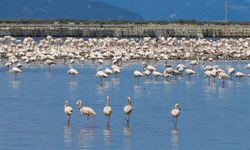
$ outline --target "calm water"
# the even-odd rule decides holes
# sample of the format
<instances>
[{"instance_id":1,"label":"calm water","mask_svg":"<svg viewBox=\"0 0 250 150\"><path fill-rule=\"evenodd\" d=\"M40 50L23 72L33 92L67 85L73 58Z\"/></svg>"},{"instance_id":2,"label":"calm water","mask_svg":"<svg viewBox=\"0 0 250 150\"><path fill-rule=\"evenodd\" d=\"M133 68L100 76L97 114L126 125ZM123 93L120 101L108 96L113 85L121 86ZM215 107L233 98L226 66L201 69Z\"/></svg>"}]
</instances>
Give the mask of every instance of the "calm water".
<instances>
[{"instance_id":1,"label":"calm water","mask_svg":"<svg viewBox=\"0 0 250 150\"><path fill-rule=\"evenodd\" d=\"M23 72L16 77L8 73L2 66L0 71L1 84L0 89L1 93L0 108L0 145L1 149L116 149L162 149L179 150L183 149L187 150L202 149L202 150L221 149L233 150L238 149L249 149L250 121L249 117L250 113L250 93L250 78L245 78L240 80L226 81L226 88L221 88L221 82L219 81L209 86L201 71L201 66L196 66L195 70L199 73L188 81L186 76L181 77L174 81L170 82L163 79L140 79L138 85L132 75L135 69L142 70L140 63L134 63L132 64L125 64L121 73L117 78L104 79L104 86L100 87L99 80L95 78L95 74L97 65L86 64L74 65L80 74L74 78L67 75L68 66L58 65L52 67L50 72L48 72L48 67L41 65L27 65L22 68ZM74 104L79 99L83 99L84 104L93 108L97 114L94 128L85 128L86 119L81 116L79 111ZM111 104L113 112L111 118L111 127L107 130L105 123L105 118L102 111L105 104L106 95L110 95ZM180 102L182 107L177 130L173 130L173 124L170 112L173 106L176 102ZM127 96L132 96L133 110L131 117L130 127L126 127L124 117L123 108L127 103ZM225 67L231 65L237 68L237 70L249 73L243 67L249 62L245 61L223 61L213 63ZM66 120L63 110L63 105L66 98L74 109L70 127L66 126ZM188 63L184 61L172 61L169 63L174 66L180 63ZM163 70L163 63L158 62L155 66L157 66L158 70Z\"/></svg>"}]
</instances>

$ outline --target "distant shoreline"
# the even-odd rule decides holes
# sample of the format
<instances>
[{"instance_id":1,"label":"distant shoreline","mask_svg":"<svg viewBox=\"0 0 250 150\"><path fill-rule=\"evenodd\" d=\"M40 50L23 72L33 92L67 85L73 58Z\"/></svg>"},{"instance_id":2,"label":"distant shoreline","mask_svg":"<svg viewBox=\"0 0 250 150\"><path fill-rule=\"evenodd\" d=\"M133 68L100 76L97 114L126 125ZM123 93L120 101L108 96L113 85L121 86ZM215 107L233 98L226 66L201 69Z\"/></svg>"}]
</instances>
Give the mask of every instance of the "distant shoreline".
<instances>
[{"instance_id":1,"label":"distant shoreline","mask_svg":"<svg viewBox=\"0 0 250 150\"><path fill-rule=\"evenodd\" d=\"M229 38L243 38L250 37L250 22L200 22L189 20L181 20L173 22L160 21L148 22L143 21L139 22L119 21L94 21L72 20L41 20L37 19L29 20L24 20L0 20L0 36L4 36L8 35L16 37L45 37L49 35L56 37L120 37L124 38L131 37L184 37L197 38L201 37L208 38L218 38L222 37Z\"/></svg>"}]
</instances>

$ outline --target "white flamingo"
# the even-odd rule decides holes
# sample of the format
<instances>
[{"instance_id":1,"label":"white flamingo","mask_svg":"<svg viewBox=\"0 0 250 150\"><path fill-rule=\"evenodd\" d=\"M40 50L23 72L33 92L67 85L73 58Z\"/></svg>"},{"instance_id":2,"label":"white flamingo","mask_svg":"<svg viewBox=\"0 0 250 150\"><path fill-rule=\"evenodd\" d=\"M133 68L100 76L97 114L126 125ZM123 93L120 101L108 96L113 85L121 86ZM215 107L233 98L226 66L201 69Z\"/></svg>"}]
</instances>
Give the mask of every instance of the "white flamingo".
<instances>
[{"instance_id":1,"label":"white flamingo","mask_svg":"<svg viewBox=\"0 0 250 150\"><path fill-rule=\"evenodd\" d=\"M235 71L235 68L233 67L227 67L227 72L231 79L232 81L232 75Z\"/></svg>"},{"instance_id":2,"label":"white flamingo","mask_svg":"<svg viewBox=\"0 0 250 150\"><path fill-rule=\"evenodd\" d=\"M190 80L190 76L196 74L196 72L190 69L186 69L185 73L186 71L186 73L189 77Z\"/></svg>"},{"instance_id":3,"label":"white flamingo","mask_svg":"<svg viewBox=\"0 0 250 150\"><path fill-rule=\"evenodd\" d=\"M222 80L222 86L224 89L225 85L225 80L229 78L229 75L224 72L220 72L219 75L218 75L220 80Z\"/></svg>"},{"instance_id":4,"label":"white flamingo","mask_svg":"<svg viewBox=\"0 0 250 150\"><path fill-rule=\"evenodd\" d=\"M156 79L157 81L157 77L163 76L161 75L163 74L157 71L153 71L152 74Z\"/></svg>"},{"instance_id":5,"label":"white flamingo","mask_svg":"<svg viewBox=\"0 0 250 150\"><path fill-rule=\"evenodd\" d=\"M241 72L237 72L234 74L236 75L234 76L240 80L241 78L246 76L246 74Z\"/></svg>"},{"instance_id":6,"label":"white flamingo","mask_svg":"<svg viewBox=\"0 0 250 150\"><path fill-rule=\"evenodd\" d=\"M51 65L56 64L55 62L49 59L44 62L44 63L48 65L49 67L49 71L50 73L50 69Z\"/></svg>"},{"instance_id":7,"label":"white flamingo","mask_svg":"<svg viewBox=\"0 0 250 150\"><path fill-rule=\"evenodd\" d=\"M108 75L109 75L113 73L113 71L111 69L107 68L103 71Z\"/></svg>"},{"instance_id":8,"label":"white flamingo","mask_svg":"<svg viewBox=\"0 0 250 150\"><path fill-rule=\"evenodd\" d=\"M104 115L106 116L106 120L107 126L108 128L110 123L110 118L112 111L109 100L109 96L107 96L106 100L106 104L104 108L103 109Z\"/></svg>"},{"instance_id":9,"label":"white flamingo","mask_svg":"<svg viewBox=\"0 0 250 150\"><path fill-rule=\"evenodd\" d=\"M146 68L146 70L149 70L151 72L156 71L156 68L155 67L151 65L147 65Z\"/></svg>"},{"instance_id":10,"label":"white flamingo","mask_svg":"<svg viewBox=\"0 0 250 150\"><path fill-rule=\"evenodd\" d=\"M109 76L103 71L101 70L96 72L96 77L101 79L100 80L101 83L100 83L102 87L102 80L103 78L107 78Z\"/></svg>"},{"instance_id":11,"label":"white flamingo","mask_svg":"<svg viewBox=\"0 0 250 150\"><path fill-rule=\"evenodd\" d=\"M188 64L192 66L193 69L193 66L198 65L199 62L197 60L193 60Z\"/></svg>"},{"instance_id":12,"label":"white flamingo","mask_svg":"<svg viewBox=\"0 0 250 150\"><path fill-rule=\"evenodd\" d=\"M86 125L88 128L88 124L89 116L93 117L92 118L92 128L94 125L94 119L96 115L95 111L90 107L84 107L82 101L83 100L78 100L76 103L77 107L78 107L80 112L82 116L86 115L87 117L87 121Z\"/></svg>"},{"instance_id":13,"label":"white flamingo","mask_svg":"<svg viewBox=\"0 0 250 150\"><path fill-rule=\"evenodd\" d=\"M68 75L72 75L74 79L74 76L79 74L79 73L76 69L72 68L70 68L67 72Z\"/></svg>"},{"instance_id":14,"label":"white flamingo","mask_svg":"<svg viewBox=\"0 0 250 150\"><path fill-rule=\"evenodd\" d=\"M71 106L69 105L67 100L65 100L64 107L64 112L67 118L67 124L70 125L70 119L71 115L73 112L73 110Z\"/></svg>"},{"instance_id":15,"label":"white flamingo","mask_svg":"<svg viewBox=\"0 0 250 150\"><path fill-rule=\"evenodd\" d=\"M113 65L112 64L112 68L111 66L113 73L114 73L116 78L117 74L121 72L121 68L119 66Z\"/></svg>"},{"instance_id":16,"label":"white flamingo","mask_svg":"<svg viewBox=\"0 0 250 150\"><path fill-rule=\"evenodd\" d=\"M123 108L125 115L125 119L127 123L127 125L129 125L130 117L132 110L132 106L131 97L128 97L128 105L124 106L124 110Z\"/></svg>"},{"instance_id":17,"label":"white flamingo","mask_svg":"<svg viewBox=\"0 0 250 150\"><path fill-rule=\"evenodd\" d=\"M179 103L176 103L174 107L171 111L171 114L174 121L174 127L178 126L177 125L177 121L180 114L180 112L181 108Z\"/></svg>"},{"instance_id":18,"label":"white flamingo","mask_svg":"<svg viewBox=\"0 0 250 150\"><path fill-rule=\"evenodd\" d=\"M135 79L136 77L137 79L137 83L139 80L139 78L144 76L145 75L141 72L137 70L135 70L133 74Z\"/></svg>"},{"instance_id":19,"label":"white flamingo","mask_svg":"<svg viewBox=\"0 0 250 150\"><path fill-rule=\"evenodd\" d=\"M204 75L207 79L208 77L209 86L210 84L210 80L212 76L212 71L208 70L207 69L204 73Z\"/></svg>"},{"instance_id":20,"label":"white flamingo","mask_svg":"<svg viewBox=\"0 0 250 150\"><path fill-rule=\"evenodd\" d=\"M9 72L10 73L12 73L16 75L17 74L22 72L21 69L17 68L18 67L14 67L10 69Z\"/></svg>"}]
</instances>

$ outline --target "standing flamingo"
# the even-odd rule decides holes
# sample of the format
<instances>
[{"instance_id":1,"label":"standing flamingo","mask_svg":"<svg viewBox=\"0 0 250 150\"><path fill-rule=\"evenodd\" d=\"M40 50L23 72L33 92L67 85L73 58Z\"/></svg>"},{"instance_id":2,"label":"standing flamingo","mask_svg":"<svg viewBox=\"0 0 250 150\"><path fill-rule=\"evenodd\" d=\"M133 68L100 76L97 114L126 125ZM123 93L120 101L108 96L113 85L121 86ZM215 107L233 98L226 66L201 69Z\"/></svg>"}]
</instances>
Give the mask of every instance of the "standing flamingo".
<instances>
[{"instance_id":1,"label":"standing flamingo","mask_svg":"<svg viewBox=\"0 0 250 150\"><path fill-rule=\"evenodd\" d=\"M125 117L126 122L127 120L127 125L129 125L130 115L132 111L132 108L131 97L128 97L128 106L127 104L124 108L124 112L126 116Z\"/></svg>"},{"instance_id":2,"label":"standing flamingo","mask_svg":"<svg viewBox=\"0 0 250 150\"><path fill-rule=\"evenodd\" d=\"M235 71L235 68L233 67L227 67L227 73L229 74L231 81L232 79L232 75Z\"/></svg>"},{"instance_id":3,"label":"standing flamingo","mask_svg":"<svg viewBox=\"0 0 250 150\"><path fill-rule=\"evenodd\" d=\"M137 79L137 84L139 82L139 78L144 76L145 75L141 72L137 70L135 70L133 74L135 79L136 77Z\"/></svg>"},{"instance_id":4,"label":"standing flamingo","mask_svg":"<svg viewBox=\"0 0 250 150\"><path fill-rule=\"evenodd\" d=\"M178 126L177 125L177 121L180 114L180 109L181 111L180 104L178 103L176 103L174 107L171 111L171 114L173 118L174 122L174 127Z\"/></svg>"},{"instance_id":5,"label":"standing flamingo","mask_svg":"<svg viewBox=\"0 0 250 150\"><path fill-rule=\"evenodd\" d=\"M49 67L49 73L50 71L51 65L56 64L55 62L49 59L44 62L44 63L48 65Z\"/></svg>"},{"instance_id":6,"label":"standing flamingo","mask_svg":"<svg viewBox=\"0 0 250 150\"><path fill-rule=\"evenodd\" d=\"M17 74L22 72L21 69L18 68L18 67L14 67L10 69L9 72L10 73L12 73L16 75Z\"/></svg>"},{"instance_id":7,"label":"standing flamingo","mask_svg":"<svg viewBox=\"0 0 250 150\"><path fill-rule=\"evenodd\" d=\"M87 120L86 127L88 127L88 124L89 116L92 116L92 128L94 125L94 119L96 114L94 110L90 107L84 107L82 101L83 100L78 100L76 103L76 104L79 109L82 116L86 115L87 116Z\"/></svg>"},{"instance_id":8,"label":"standing flamingo","mask_svg":"<svg viewBox=\"0 0 250 150\"><path fill-rule=\"evenodd\" d=\"M102 87L103 83L102 85L102 80L103 78L107 78L109 76L103 71L101 70L96 72L96 77L99 78L100 78L100 82L101 82L100 84Z\"/></svg>"},{"instance_id":9,"label":"standing flamingo","mask_svg":"<svg viewBox=\"0 0 250 150\"><path fill-rule=\"evenodd\" d=\"M189 77L189 81L190 80L190 76L196 73L196 72L190 69L186 69L186 73Z\"/></svg>"},{"instance_id":10,"label":"standing flamingo","mask_svg":"<svg viewBox=\"0 0 250 150\"><path fill-rule=\"evenodd\" d=\"M106 116L106 120L107 126L108 128L110 124L110 117L112 112L111 107L109 101L109 96L107 96L106 100L106 104L104 108L103 109L104 115Z\"/></svg>"},{"instance_id":11,"label":"standing flamingo","mask_svg":"<svg viewBox=\"0 0 250 150\"><path fill-rule=\"evenodd\" d=\"M226 87L225 86L225 80L229 78L229 74L228 76L225 72L220 72L219 75L219 79L222 80L222 88Z\"/></svg>"},{"instance_id":12,"label":"standing flamingo","mask_svg":"<svg viewBox=\"0 0 250 150\"><path fill-rule=\"evenodd\" d=\"M70 118L73 111L72 107L69 105L67 100L65 100L64 107L64 112L67 118L67 124L70 125Z\"/></svg>"},{"instance_id":13,"label":"standing flamingo","mask_svg":"<svg viewBox=\"0 0 250 150\"><path fill-rule=\"evenodd\" d=\"M246 75L245 73L240 72L236 72L235 75L236 78L239 78L239 80L243 77L247 76Z\"/></svg>"},{"instance_id":14,"label":"standing flamingo","mask_svg":"<svg viewBox=\"0 0 250 150\"><path fill-rule=\"evenodd\" d=\"M80 73L76 70L77 69L72 68L70 68L67 72L68 75L72 75L74 79L75 74L76 75Z\"/></svg>"}]
</instances>

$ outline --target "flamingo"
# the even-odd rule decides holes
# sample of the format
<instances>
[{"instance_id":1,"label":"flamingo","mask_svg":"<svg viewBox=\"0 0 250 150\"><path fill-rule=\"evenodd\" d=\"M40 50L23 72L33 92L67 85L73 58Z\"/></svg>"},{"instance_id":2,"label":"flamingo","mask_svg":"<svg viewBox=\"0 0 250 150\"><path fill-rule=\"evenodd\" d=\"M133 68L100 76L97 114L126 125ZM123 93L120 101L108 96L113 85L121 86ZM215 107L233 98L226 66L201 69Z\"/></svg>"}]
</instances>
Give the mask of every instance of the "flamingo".
<instances>
[{"instance_id":1,"label":"flamingo","mask_svg":"<svg viewBox=\"0 0 250 150\"><path fill-rule=\"evenodd\" d=\"M10 73L17 74L22 72L21 69L18 68L18 67L14 67L9 70Z\"/></svg>"},{"instance_id":2,"label":"flamingo","mask_svg":"<svg viewBox=\"0 0 250 150\"><path fill-rule=\"evenodd\" d=\"M198 65L199 62L197 60L193 60L188 64L192 66L193 69L193 66Z\"/></svg>"},{"instance_id":3,"label":"flamingo","mask_svg":"<svg viewBox=\"0 0 250 150\"><path fill-rule=\"evenodd\" d=\"M64 107L64 112L67 118L67 124L70 125L70 119L71 115L73 112L73 110L71 106L69 105L67 100L65 100Z\"/></svg>"},{"instance_id":4,"label":"flamingo","mask_svg":"<svg viewBox=\"0 0 250 150\"><path fill-rule=\"evenodd\" d=\"M196 73L196 72L190 69L186 69L186 73L189 77L190 80L190 76Z\"/></svg>"},{"instance_id":5,"label":"flamingo","mask_svg":"<svg viewBox=\"0 0 250 150\"><path fill-rule=\"evenodd\" d=\"M219 79L222 80L222 85L223 89L225 85L225 80L229 78L229 74L228 76L225 72L220 72L219 75Z\"/></svg>"},{"instance_id":6,"label":"flamingo","mask_svg":"<svg viewBox=\"0 0 250 150\"><path fill-rule=\"evenodd\" d=\"M103 78L107 78L108 76L104 71L100 70L101 71L97 71L96 76L98 78L100 78L101 84L102 87L102 80Z\"/></svg>"},{"instance_id":7,"label":"flamingo","mask_svg":"<svg viewBox=\"0 0 250 150\"><path fill-rule=\"evenodd\" d=\"M112 112L111 107L109 101L109 96L107 96L106 100L106 104L104 108L103 109L104 114L106 117L107 127L109 127L110 121L110 117Z\"/></svg>"},{"instance_id":8,"label":"flamingo","mask_svg":"<svg viewBox=\"0 0 250 150\"><path fill-rule=\"evenodd\" d=\"M50 66L57 63L55 63L55 62L49 59L44 62L44 63L48 65L49 67L49 73L50 71Z\"/></svg>"},{"instance_id":9,"label":"flamingo","mask_svg":"<svg viewBox=\"0 0 250 150\"><path fill-rule=\"evenodd\" d=\"M109 75L113 73L113 71L111 69L107 68L103 71L108 75Z\"/></svg>"},{"instance_id":10,"label":"flamingo","mask_svg":"<svg viewBox=\"0 0 250 150\"><path fill-rule=\"evenodd\" d=\"M156 71L156 68L155 67L151 65L147 65L146 68L146 70L149 70L151 72Z\"/></svg>"},{"instance_id":11,"label":"flamingo","mask_svg":"<svg viewBox=\"0 0 250 150\"><path fill-rule=\"evenodd\" d=\"M232 81L232 75L235 71L235 68L233 67L227 67L227 72L229 75Z\"/></svg>"},{"instance_id":12,"label":"flamingo","mask_svg":"<svg viewBox=\"0 0 250 150\"><path fill-rule=\"evenodd\" d=\"M77 69L72 68L70 68L67 72L68 75L72 75L74 79L75 74L76 75L80 73L76 70Z\"/></svg>"},{"instance_id":13,"label":"flamingo","mask_svg":"<svg viewBox=\"0 0 250 150\"><path fill-rule=\"evenodd\" d=\"M128 97L128 105L124 106L124 110L123 108L125 115L125 119L127 123L127 125L129 125L130 115L132 111L132 108L131 97Z\"/></svg>"},{"instance_id":14,"label":"flamingo","mask_svg":"<svg viewBox=\"0 0 250 150\"><path fill-rule=\"evenodd\" d=\"M153 77L154 75L157 81L157 77L162 76L162 73L161 73L157 71L153 71L152 73Z\"/></svg>"},{"instance_id":15,"label":"flamingo","mask_svg":"<svg viewBox=\"0 0 250 150\"><path fill-rule=\"evenodd\" d=\"M235 75L236 78L240 78L238 79L241 80L239 79L243 77L246 76L246 74L241 72L236 72Z\"/></svg>"},{"instance_id":16,"label":"flamingo","mask_svg":"<svg viewBox=\"0 0 250 150\"><path fill-rule=\"evenodd\" d=\"M209 86L210 84L210 79L212 75L212 71L208 70L207 69L204 73L204 75L207 79L208 77Z\"/></svg>"},{"instance_id":17,"label":"flamingo","mask_svg":"<svg viewBox=\"0 0 250 150\"><path fill-rule=\"evenodd\" d=\"M76 102L76 106L80 109L79 110L82 116L86 115L87 116L87 120L86 127L88 127L88 124L89 116L93 117L92 118L92 128L94 125L94 119L96 115L95 111L90 107L84 107L82 101L83 100L79 100Z\"/></svg>"},{"instance_id":18,"label":"flamingo","mask_svg":"<svg viewBox=\"0 0 250 150\"><path fill-rule=\"evenodd\" d=\"M137 84L138 82L140 77L143 77L145 75L143 73L137 70L135 70L133 74L135 79L136 77L137 79Z\"/></svg>"},{"instance_id":19,"label":"flamingo","mask_svg":"<svg viewBox=\"0 0 250 150\"><path fill-rule=\"evenodd\" d=\"M120 74L121 68L119 66L113 65L112 64L112 68L111 66L113 73L115 74L115 78L119 72Z\"/></svg>"},{"instance_id":20,"label":"flamingo","mask_svg":"<svg viewBox=\"0 0 250 150\"><path fill-rule=\"evenodd\" d=\"M180 104L178 103L176 103L174 107L171 111L171 114L174 121L174 127L178 126L177 125L177 121L180 114L180 109L181 111Z\"/></svg>"},{"instance_id":21,"label":"flamingo","mask_svg":"<svg viewBox=\"0 0 250 150\"><path fill-rule=\"evenodd\" d=\"M162 75L162 76L166 78L166 81L167 79L172 77L172 75L164 71Z\"/></svg>"},{"instance_id":22,"label":"flamingo","mask_svg":"<svg viewBox=\"0 0 250 150\"><path fill-rule=\"evenodd\" d=\"M16 75L22 72L22 70L16 67L14 67L10 69L9 72L10 73L14 74L15 77L18 76Z\"/></svg>"}]
</instances>

